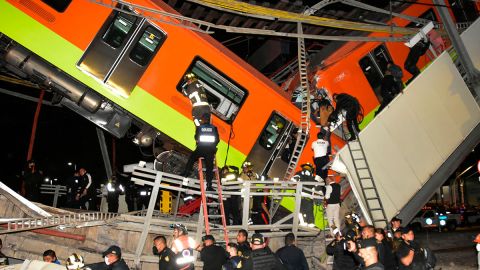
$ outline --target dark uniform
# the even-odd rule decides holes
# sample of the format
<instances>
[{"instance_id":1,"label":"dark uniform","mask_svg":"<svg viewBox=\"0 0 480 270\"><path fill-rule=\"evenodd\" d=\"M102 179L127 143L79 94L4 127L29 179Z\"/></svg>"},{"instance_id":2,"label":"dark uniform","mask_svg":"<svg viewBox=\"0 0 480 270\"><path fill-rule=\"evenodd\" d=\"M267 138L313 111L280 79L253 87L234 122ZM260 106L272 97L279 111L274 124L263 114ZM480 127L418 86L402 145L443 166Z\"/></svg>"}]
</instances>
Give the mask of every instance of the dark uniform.
<instances>
[{"instance_id":1,"label":"dark uniform","mask_svg":"<svg viewBox=\"0 0 480 270\"><path fill-rule=\"evenodd\" d=\"M349 252L347 246L347 241L343 239L339 240L340 241L334 240L328 245L325 252L329 255L334 256L333 270L350 270L356 269L356 264L353 253Z\"/></svg>"},{"instance_id":2,"label":"dark uniform","mask_svg":"<svg viewBox=\"0 0 480 270\"><path fill-rule=\"evenodd\" d=\"M175 257L175 253L169 248L167 247L163 249L163 251L158 254L159 256L159 270L174 270L176 269L174 259Z\"/></svg>"},{"instance_id":3,"label":"dark uniform","mask_svg":"<svg viewBox=\"0 0 480 270\"><path fill-rule=\"evenodd\" d=\"M204 262L203 269L204 270L221 270L223 265L226 263L227 259L227 254L225 250L221 247L217 245L213 244L214 245L207 246L202 249L200 253L200 257L202 262Z\"/></svg>"},{"instance_id":4,"label":"dark uniform","mask_svg":"<svg viewBox=\"0 0 480 270\"><path fill-rule=\"evenodd\" d=\"M277 256L267 247L267 248L252 250L251 255L247 260L246 258L244 269L249 270L286 270L286 269Z\"/></svg>"},{"instance_id":5,"label":"dark uniform","mask_svg":"<svg viewBox=\"0 0 480 270\"><path fill-rule=\"evenodd\" d=\"M356 98L350 95L343 93L335 95L336 104L334 112L330 116L330 122L334 123L338 121L338 117L344 109L346 112L345 119L347 123L347 127L350 134L349 140L353 140L356 139L356 134L360 131L358 122L357 118L360 114L361 110L360 104Z\"/></svg>"},{"instance_id":6,"label":"dark uniform","mask_svg":"<svg viewBox=\"0 0 480 270\"><path fill-rule=\"evenodd\" d=\"M114 180L113 180L107 184L107 196L108 212L115 213L119 212L118 211L119 205L119 197L124 191L124 190L121 184Z\"/></svg>"},{"instance_id":7,"label":"dark uniform","mask_svg":"<svg viewBox=\"0 0 480 270\"><path fill-rule=\"evenodd\" d=\"M303 216L304 222L308 223L310 224L315 222L314 218L313 205L313 199L309 198L302 197L301 202L300 211ZM315 178L313 172L313 167L312 165L307 163L307 164L301 164L302 170L296 173L294 177L295 178L299 180L297 181L304 182L311 182L315 181Z\"/></svg>"},{"instance_id":8,"label":"dark uniform","mask_svg":"<svg viewBox=\"0 0 480 270\"><path fill-rule=\"evenodd\" d=\"M40 187L42 183L43 177L36 167L36 165L34 161L29 161L28 163L28 167L22 174L24 182L25 192L25 196L28 200L38 202L40 198Z\"/></svg>"},{"instance_id":9,"label":"dark uniform","mask_svg":"<svg viewBox=\"0 0 480 270\"><path fill-rule=\"evenodd\" d=\"M190 99L192 106L192 115L194 122L196 126L200 126L202 124L210 122L210 117L211 111L207 96L205 91L202 85L198 80L194 78L187 83L187 87L183 89L183 94Z\"/></svg>"},{"instance_id":10,"label":"dark uniform","mask_svg":"<svg viewBox=\"0 0 480 270\"><path fill-rule=\"evenodd\" d=\"M77 195L79 195L80 190L82 186L80 176L76 172L73 176L67 179L66 187L67 189L67 199L66 197L67 203L67 207L72 208L76 208L78 209L80 207L79 202Z\"/></svg>"},{"instance_id":11,"label":"dark uniform","mask_svg":"<svg viewBox=\"0 0 480 270\"><path fill-rule=\"evenodd\" d=\"M243 264L244 259L242 257L238 256L234 256L230 258L229 258L227 262L222 266L222 270L229 270L242 269L243 267L244 262Z\"/></svg>"},{"instance_id":12,"label":"dark uniform","mask_svg":"<svg viewBox=\"0 0 480 270\"><path fill-rule=\"evenodd\" d=\"M382 264L377 262L378 263L375 263L364 268L362 269L367 270L383 270L385 269L383 265Z\"/></svg>"},{"instance_id":13,"label":"dark uniform","mask_svg":"<svg viewBox=\"0 0 480 270\"><path fill-rule=\"evenodd\" d=\"M251 253L251 249L250 245L248 241L244 241L246 242L238 243L237 242L238 248L238 255L246 259L248 259L249 258Z\"/></svg>"},{"instance_id":14,"label":"dark uniform","mask_svg":"<svg viewBox=\"0 0 480 270\"><path fill-rule=\"evenodd\" d=\"M398 260L398 269L401 270L411 270L424 269L425 263L425 258L423 253L420 248L420 246L414 241L410 241L408 244L406 241L402 241L399 246L396 252ZM410 265L407 266L402 263L401 259L407 256L411 250L415 253L414 254L413 260Z\"/></svg>"},{"instance_id":15,"label":"dark uniform","mask_svg":"<svg viewBox=\"0 0 480 270\"><path fill-rule=\"evenodd\" d=\"M392 74L386 73L388 74L385 74L383 79L382 79L380 92L382 99L380 106L376 112L375 111L375 116L381 112L395 97L395 96L402 90L398 88L398 85L394 78Z\"/></svg>"},{"instance_id":16,"label":"dark uniform","mask_svg":"<svg viewBox=\"0 0 480 270\"><path fill-rule=\"evenodd\" d=\"M288 270L308 270L309 268L304 254L303 251L294 245L290 245L280 248L276 253L277 255L284 265Z\"/></svg>"},{"instance_id":17,"label":"dark uniform","mask_svg":"<svg viewBox=\"0 0 480 270\"><path fill-rule=\"evenodd\" d=\"M420 72L420 71L417 66L417 63L420 58L420 57L424 55L428 49L430 45L430 41L420 41L415 44L412 48L410 48L409 54L408 54L404 64L404 68L411 74L412 74L412 78L409 81L413 80Z\"/></svg>"},{"instance_id":18,"label":"dark uniform","mask_svg":"<svg viewBox=\"0 0 480 270\"><path fill-rule=\"evenodd\" d=\"M193 165L195 161L202 157L204 158L206 165L206 175L207 189L212 189L213 170L214 164L214 160L217 149L216 147L219 141L219 137L217 128L214 125L207 123L201 125L196 128L195 138L196 142L196 149L192 153L188 161L183 175L187 176L192 169Z\"/></svg>"}]
</instances>

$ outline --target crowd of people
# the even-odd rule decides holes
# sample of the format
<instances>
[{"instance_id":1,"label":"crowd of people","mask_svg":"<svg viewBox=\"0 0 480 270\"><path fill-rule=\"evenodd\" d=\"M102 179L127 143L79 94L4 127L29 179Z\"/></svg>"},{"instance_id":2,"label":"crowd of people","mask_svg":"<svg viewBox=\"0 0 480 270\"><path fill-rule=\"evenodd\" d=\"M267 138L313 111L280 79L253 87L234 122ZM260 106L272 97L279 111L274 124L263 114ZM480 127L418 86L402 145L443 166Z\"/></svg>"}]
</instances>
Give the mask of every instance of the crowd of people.
<instances>
[{"instance_id":1,"label":"crowd of people","mask_svg":"<svg viewBox=\"0 0 480 270\"><path fill-rule=\"evenodd\" d=\"M333 269L336 270L360 269L379 270L432 270L435 266L436 260L435 256L430 249L422 247L415 240L415 235L413 229L407 226L402 228L400 218L394 217L391 221L391 226L387 229L381 228L377 228L367 224L354 213L350 213L345 218L345 226L343 231L334 227L333 231L334 239L327 247L327 254L334 256Z\"/></svg>"}]
</instances>

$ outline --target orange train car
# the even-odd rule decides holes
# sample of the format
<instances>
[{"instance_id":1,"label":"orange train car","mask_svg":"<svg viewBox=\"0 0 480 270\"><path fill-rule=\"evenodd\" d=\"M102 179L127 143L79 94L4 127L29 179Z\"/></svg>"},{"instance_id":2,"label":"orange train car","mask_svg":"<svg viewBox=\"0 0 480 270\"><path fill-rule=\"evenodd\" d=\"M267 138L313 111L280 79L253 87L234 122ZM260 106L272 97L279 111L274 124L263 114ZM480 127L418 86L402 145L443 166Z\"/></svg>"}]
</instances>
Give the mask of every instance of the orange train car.
<instances>
[{"instance_id":1,"label":"orange train car","mask_svg":"<svg viewBox=\"0 0 480 270\"><path fill-rule=\"evenodd\" d=\"M283 177L289 159L279 158L288 143L289 136L299 124L300 112L276 85L208 35L179 26L172 19L162 22L135 15L136 10L127 6L118 6L114 9L88 1L78 0L8 0L0 2L2 13L0 20L1 58L2 64L15 75L35 82L59 95L63 105L79 113L117 137L122 137L131 125L153 127L167 139L191 149L195 146L190 100L180 93L185 86L184 75L190 72L195 73L204 86L213 109L213 124L218 127L220 138L217 155L219 167L224 163L228 151L228 164L239 166L246 158L254 162L256 171L264 175ZM161 11L177 13L161 0L135 0L134 4ZM307 150L299 162L311 162L311 151ZM230 136L233 127L235 136Z\"/></svg>"},{"instance_id":2,"label":"orange train car","mask_svg":"<svg viewBox=\"0 0 480 270\"><path fill-rule=\"evenodd\" d=\"M405 82L411 78L410 74L404 70L404 63L409 51L408 47L401 42L347 42L327 57L318 59L314 55L311 59L312 71L308 76L315 79L317 89L326 88L331 96L334 93L347 93L357 98L363 108L365 118L360 127L367 125L372 120L381 100L380 93L380 85L389 60L403 68L403 81ZM406 8L402 13L408 15L429 20L441 24L440 17L431 0L420 0ZM420 69L425 66L433 59L434 55L442 52L449 44L449 40L441 37L437 28L430 37L433 52L429 52L420 58L417 65ZM458 1L468 5L465 1L457 0L455 7L449 9L452 18L456 21L474 20L478 13L474 7L467 15L458 11ZM422 27L422 25L397 17L393 19L393 25L404 27ZM294 79L281 86L289 92L293 92L298 85L298 74ZM371 34L370 37L384 36L386 34Z\"/></svg>"}]
</instances>

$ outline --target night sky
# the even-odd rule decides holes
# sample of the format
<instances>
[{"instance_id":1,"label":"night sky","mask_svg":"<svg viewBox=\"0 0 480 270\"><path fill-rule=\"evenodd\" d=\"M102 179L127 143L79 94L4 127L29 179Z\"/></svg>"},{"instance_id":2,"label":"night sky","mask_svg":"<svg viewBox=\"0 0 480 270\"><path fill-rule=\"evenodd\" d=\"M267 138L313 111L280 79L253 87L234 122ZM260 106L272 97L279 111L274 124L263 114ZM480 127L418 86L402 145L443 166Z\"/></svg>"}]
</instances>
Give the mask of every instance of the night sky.
<instances>
[{"instance_id":1,"label":"night sky","mask_svg":"<svg viewBox=\"0 0 480 270\"><path fill-rule=\"evenodd\" d=\"M33 152L33 158L46 177L57 178L60 183L67 177L73 174L73 168L68 166L68 161L77 164L77 168L84 167L92 176L97 185L106 180L106 174L96 131L96 127L94 124L66 108L42 105L38 124ZM7 183L16 189L18 178L26 163L29 141L36 107L37 103L0 93L0 106L1 110L0 119L2 133L0 143L0 181ZM131 137L126 136L122 139L115 139L117 168L121 169L124 164L136 163L140 160L153 161L153 156L142 156L141 152L131 141ZM5 89L14 90L37 97L39 96L39 89L20 89L7 86L0 86ZM112 144L113 137L109 133L104 132L111 161L112 162ZM142 152L151 153L151 149L144 149Z\"/></svg>"}]
</instances>

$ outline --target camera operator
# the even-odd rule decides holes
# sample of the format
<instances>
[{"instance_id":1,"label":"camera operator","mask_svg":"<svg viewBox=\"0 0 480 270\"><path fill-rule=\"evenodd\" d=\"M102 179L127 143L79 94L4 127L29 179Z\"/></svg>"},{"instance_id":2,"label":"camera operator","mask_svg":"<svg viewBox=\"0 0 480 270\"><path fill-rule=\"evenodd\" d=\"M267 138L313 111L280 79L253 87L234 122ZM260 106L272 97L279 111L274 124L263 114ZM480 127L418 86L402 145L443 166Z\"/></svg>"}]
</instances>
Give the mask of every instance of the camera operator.
<instances>
[{"instance_id":1,"label":"camera operator","mask_svg":"<svg viewBox=\"0 0 480 270\"><path fill-rule=\"evenodd\" d=\"M356 264L353 253L349 251L348 242L341 234L339 229L333 226L332 228L332 232L335 236L335 239L327 246L326 251L328 255L334 256L333 270L341 270L356 269Z\"/></svg>"}]
</instances>

